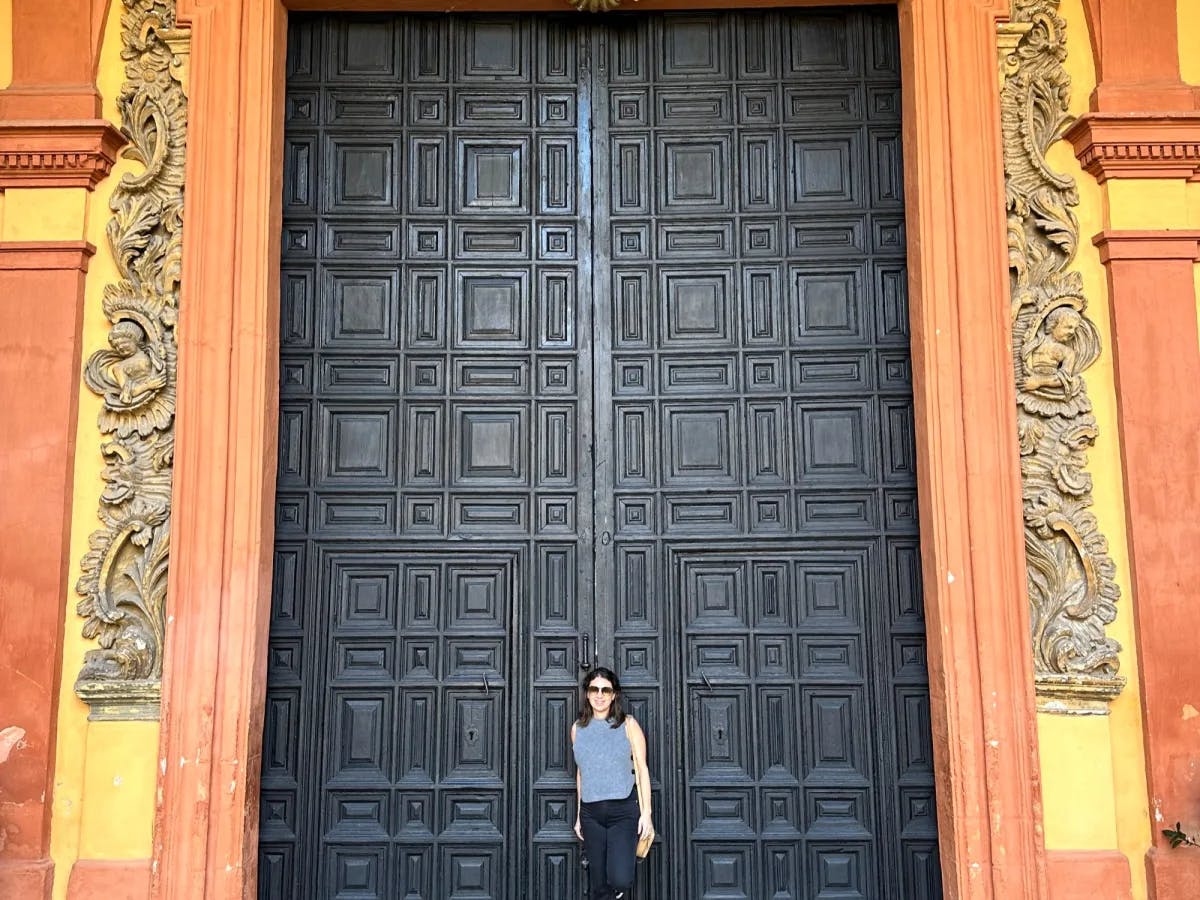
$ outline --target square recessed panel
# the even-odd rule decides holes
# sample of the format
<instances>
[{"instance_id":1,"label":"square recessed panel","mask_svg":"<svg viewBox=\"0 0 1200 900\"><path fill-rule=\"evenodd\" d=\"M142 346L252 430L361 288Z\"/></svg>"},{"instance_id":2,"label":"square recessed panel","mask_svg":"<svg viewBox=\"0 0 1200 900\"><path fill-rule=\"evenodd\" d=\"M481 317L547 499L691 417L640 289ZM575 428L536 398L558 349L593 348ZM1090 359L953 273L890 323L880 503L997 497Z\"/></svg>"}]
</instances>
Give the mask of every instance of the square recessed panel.
<instances>
[{"instance_id":1,"label":"square recessed panel","mask_svg":"<svg viewBox=\"0 0 1200 900\"><path fill-rule=\"evenodd\" d=\"M725 47L725 28L729 20L718 15L667 16L661 19L661 50L658 58L660 76L669 79L691 78L700 75L721 77L725 75L732 56Z\"/></svg>"},{"instance_id":2,"label":"square recessed panel","mask_svg":"<svg viewBox=\"0 0 1200 900\"><path fill-rule=\"evenodd\" d=\"M523 80L528 77L527 40L528 21L514 17L492 19L482 18L466 20L462 26L461 51L461 74L464 79L507 80Z\"/></svg>"},{"instance_id":3,"label":"square recessed panel","mask_svg":"<svg viewBox=\"0 0 1200 900\"><path fill-rule=\"evenodd\" d=\"M456 174L460 184L460 211L518 214L528 212L528 190L526 168L528 157L528 145L525 139L490 139L479 137L458 140L458 170Z\"/></svg>"},{"instance_id":4,"label":"square recessed panel","mask_svg":"<svg viewBox=\"0 0 1200 900\"><path fill-rule=\"evenodd\" d=\"M610 102L611 106L610 119L620 127L625 127L637 125L648 125L647 114L649 102L647 90L638 91L613 91L610 95Z\"/></svg>"},{"instance_id":5,"label":"square recessed panel","mask_svg":"<svg viewBox=\"0 0 1200 900\"><path fill-rule=\"evenodd\" d=\"M395 426L396 411L394 406L385 404L323 405L320 409L320 462L319 483L352 481L357 485L391 485L394 481L394 464L397 454Z\"/></svg>"},{"instance_id":6,"label":"square recessed panel","mask_svg":"<svg viewBox=\"0 0 1200 900\"><path fill-rule=\"evenodd\" d=\"M731 176L728 139L723 137L716 139L691 138L663 140L660 147L659 205L662 212L726 211L729 207L730 187L728 180Z\"/></svg>"},{"instance_id":7,"label":"square recessed panel","mask_svg":"<svg viewBox=\"0 0 1200 900\"><path fill-rule=\"evenodd\" d=\"M524 271L459 271L456 291L457 345L466 348L524 348L528 346L528 273Z\"/></svg>"},{"instance_id":8,"label":"square recessed panel","mask_svg":"<svg viewBox=\"0 0 1200 900\"><path fill-rule=\"evenodd\" d=\"M328 212L352 213L396 211L399 204L395 187L399 177L397 169L400 155L399 141L393 140L375 140L364 138L331 137L327 139L327 180L329 185Z\"/></svg>"},{"instance_id":9,"label":"square recessed panel","mask_svg":"<svg viewBox=\"0 0 1200 900\"><path fill-rule=\"evenodd\" d=\"M455 437L459 449L455 457L455 482L461 484L493 483L498 484L523 484L526 479L526 458L529 439L527 424L527 411L522 407L488 407L474 408L458 407L455 411Z\"/></svg>"},{"instance_id":10,"label":"square recessed panel","mask_svg":"<svg viewBox=\"0 0 1200 900\"><path fill-rule=\"evenodd\" d=\"M664 431L663 440L666 451L663 461L665 481L669 483L724 484L737 483L737 467L735 407L722 405L705 407L665 407L664 412Z\"/></svg>"},{"instance_id":11,"label":"square recessed panel","mask_svg":"<svg viewBox=\"0 0 1200 900\"><path fill-rule=\"evenodd\" d=\"M701 559L689 559L684 561L683 584L688 628L741 628L746 626L746 592L744 586L744 566L739 563L708 562Z\"/></svg>"},{"instance_id":12,"label":"square recessed panel","mask_svg":"<svg viewBox=\"0 0 1200 900\"><path fill-rule=\"evenodd\" d=\"M809 265L803 268L793 267L789 278L793 296L791 314L795 338L802 345L828 341L834 343L860 343L871 339L868 323L870 311L862 295L862 272L857 268L840 268L828 265L820 267Z\"/></svg>"},{"instance_id":13,"label":"square recessed panel","mask_svg":"<svg viewBox=\"0 0 1200 900\"><path fill-rule=\"evenodd\" d=\"M453 566L450 573L450 587L452 594L450 610L450 630L455 631L504 632L506 619L506 593L511 590L510 575L503 564L490 561L475 565Z\"/></svg>"},{"instance_id":14,"label":"square recessed panel","mask_svg":"<svg viewBox=\"0 0 1200 900\"><path fill-rule=\"evenodd\" d=\"M398 341L397 276L395 271L372 272L360 270L325 270L321 296L317 299L321 308L321 344L326 347L344 347L382 349L394 348Z\"/></svg>"},{"instance_id":15,"label":"square recessed panel","mask_svg":"<svg viewBox=\"0 0 1200 900\"><path fill-rule=\"evenodd\" d=\"M395 19L349 19L336 23L335 28L335 53L332 60L333 74L338 80L395 79L398 70L397 55L400 22Z\"/></svg>"},{"instance_id":16,"label":"square recessed panel","mask_svg":"<svg viewBox=\"0 0 1200 900\"><path fill-rule=\"evenodd\" d=\"M852 17L841 15L805 15L792 17L789 22L785 39L790 70L795 73L831 75L856 75L862 66L857 49L860 38Z\"/></svg>"},{"instance_id":17,"label":"square recessed panel","mask_svg":"<svg viewBox=\"0 0 1200 900\"><path fill-rule=\"evenodd\" d=\"M872 418L868 402L860 401L834 405L806 403L797 406L795 416L796 471L801 483L816 481L836 482L847 487L865 487L877 479L874 446Z\"/></svg>"},{"instance_id":18,"label":"square recessed panel","mask_svg":"<svg viewBox=\"0 0 1200 900\"><path fill-rule=\"evenodd\" d=\"M790 135L788 139L789 156L788 198L790 207L803 209L815 206L842 205L858 205L861 201L861 155L858 134L831 134L823 132L819 135Z\"/></svg>"},{"instance_id":19,"label":"square recessed panel","mask_svg":"<svg viewBox=\"0 0 1200 900\"><path fill-rule=\"evenodd\" d=\"M539 92L536 99L538 114L538 125L545 127L560 128L565 127L574 128L577 101L573 90L562 92Z\"/></svg>"},{"instance_id":20,"label":"square recessed panel","mask_svg":"<svg viewBox=\"0 0 1200 900\"><path fill-rule=\"evenodd\" d=\"M735 340L731 290L732 275L728 270L713 270L692 269L684 271L660 271L660 295L661 341L664 346L684 344L702 344L708 346L727 346Z\"/></svg>"},{"instance_id":21,"label":"square recessed panel","mask_svg":"<svg viewBox=\"0 0 1200 900\"><path fill-rule=\"evenodd\" d=\"M361 629L371 630L386 626L394 626L396 619L397 570L395 565L373 565L334 559L331 590L336 598L332 626L339 631Z\"/></svg>"},{"instance_id":22,"label":"square recessed panel","mask_svg":"<svg viewBox=\"0 0 1200 900\"><path fill-rule=\"evenodd\" d=\"M803 625L807 627L856 628L861 627L864 604L864 579L867 560L865 552L850 550L839 553L831 552L817 556L809 556L796 562L794 577L799 595L799 610Z\"/></svg>"},{"instance_id":23,"label":"square recessed panel","mask_svg":"<svg viewBox=\"0 0 1200 900\"><path fill-rule=\"evenodd\" d=\"M439 127L448 124L448 115L449 101L446 91L428 90L410 90L408 94L408 110L409 124L418 127Z\"/></svg>"},{"instance_id":24,"label":"square recessed panel","mask_svg":"<svg viewBox=\"0 0 1200 900\"><path fill-rule=\"evenodd\" d=\"M329 895L341 897L355 896L360 897L382 897L389 881L387 851L386 846L370 845L358 848L329 846L324 847L324 866L327 873Z\"/></svg>"}]
</instances>

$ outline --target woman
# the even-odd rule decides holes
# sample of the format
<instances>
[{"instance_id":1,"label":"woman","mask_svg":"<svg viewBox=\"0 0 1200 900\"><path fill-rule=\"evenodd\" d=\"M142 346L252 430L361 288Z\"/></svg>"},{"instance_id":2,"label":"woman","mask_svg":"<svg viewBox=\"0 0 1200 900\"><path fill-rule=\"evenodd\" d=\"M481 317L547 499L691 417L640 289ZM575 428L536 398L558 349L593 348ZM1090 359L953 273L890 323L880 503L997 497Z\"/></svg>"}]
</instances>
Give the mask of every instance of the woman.
<instances>
[{"instance_id":1,"label":"woman","mask_svg":"<svg viewBox=\"0 0 1200 900\"><path fill-rule=\"evenodd\" d=\"M645 735L637 721L623 711L619 679L609 668L592 668L583 681L583 697L578 718L571 727L570 734L576 764L577 804L576 835L583 841L589 864L592 900L606 900L629 897L634 877L635 849L641 834L653 833Z\"/></svg>"}]
</instances>

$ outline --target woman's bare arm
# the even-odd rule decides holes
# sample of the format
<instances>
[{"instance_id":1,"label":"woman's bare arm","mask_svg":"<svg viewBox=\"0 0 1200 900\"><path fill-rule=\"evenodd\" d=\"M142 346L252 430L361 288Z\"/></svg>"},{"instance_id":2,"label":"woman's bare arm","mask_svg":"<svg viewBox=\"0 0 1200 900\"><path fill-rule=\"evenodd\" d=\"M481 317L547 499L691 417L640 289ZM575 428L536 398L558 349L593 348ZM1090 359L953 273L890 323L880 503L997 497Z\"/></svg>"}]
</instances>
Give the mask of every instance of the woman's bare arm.
<instances>
[{"instance_id":1,"label":"woman's bare arm","mask_svg":"<svg viewBox=\"0 0 1200 900\"><path fill-rule=\"evenodd\" d=\"M632 751L636 786L640 813L638 835L645 834L647 830L653 830L650 781L647 762L647 747L644 733L636 719L629 715L626 720L626 733L629 738Z\"/></svg>"}]
</instances>

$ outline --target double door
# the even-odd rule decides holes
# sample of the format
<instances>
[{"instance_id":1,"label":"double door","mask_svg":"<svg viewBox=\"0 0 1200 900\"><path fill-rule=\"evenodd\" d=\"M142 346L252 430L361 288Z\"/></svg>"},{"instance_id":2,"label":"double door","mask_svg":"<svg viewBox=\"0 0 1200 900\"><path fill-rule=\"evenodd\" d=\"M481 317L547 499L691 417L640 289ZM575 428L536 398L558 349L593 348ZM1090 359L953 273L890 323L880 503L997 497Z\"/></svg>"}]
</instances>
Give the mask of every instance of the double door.
<instances>
[{"instance_id":1,"label":"double door","mask_svg":"<svg viewBox=\"0 0 1200 900\"><path fill-rule=\"evenodd\" d=\"M295 17L289 39L281 317L281 398L274 592L261 804L260 897L578 898L585 882L574 825L574 769L567 741L583 670L597 663L615 668L649 737L656 818L664 843L639 870L641 898L925 898L939 895L919 569L905 278L896 18L886 10L590 17Z\"/></svg>"}]
</instances>

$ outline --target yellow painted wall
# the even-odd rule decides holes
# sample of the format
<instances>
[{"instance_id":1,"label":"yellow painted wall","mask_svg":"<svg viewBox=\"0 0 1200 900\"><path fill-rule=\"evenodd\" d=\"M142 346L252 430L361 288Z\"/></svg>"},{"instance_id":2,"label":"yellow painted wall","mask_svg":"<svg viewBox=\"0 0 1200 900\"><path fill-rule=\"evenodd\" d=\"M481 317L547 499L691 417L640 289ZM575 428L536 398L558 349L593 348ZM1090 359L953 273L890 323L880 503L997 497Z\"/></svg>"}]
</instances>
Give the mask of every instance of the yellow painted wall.
<instances>
[{"instance_id":1,"label":"yellow painted wall","mask_svg":"<svg viewBox=\"0 0 1200 900\"><path fill-rule=\"evenodd\" d=\"M151 852L158 736L158 722L88 722L88 708L74 693L73 686L89 644L80 636L81 621L74 609L80 599L73 589L79 575L79 562L87 551L88 536L100 526L97 512L102 483L101 437L96 424L102 403L80 380L75 469L75 501L72 509L69 592L62 600L67 609L56 753L51 851L55 867L54 899L64 900L71 868L76 859L147 859ZM120 278L104 232L112 214L108 204L119 178L142 167L120 158L111 174L87 197L86 214L75 225L74 239L84 236L98 249L89 266L85 293L82 360L106 345L109 325L100 305L104 286ZM120 1L111 3L105 28L97 83L104 102L104 118L119 123L115 101L125 74L120 52Z\"/></svg>"},{"instance_id":2,"label":"yellow painted wall","mask_svg":"<svg viewBox=\"0 0 1200 900\"><path fill-rule=\"evenodd\" d=\"M1178 36L1181 76L1184 81L1196 85L1200 85L1200 0L1178 0Z\"/></svg>"},{"instance_id":3,"label":"yellow painted wall","mask_svg":"<svg viewBox=\"0 0 1200 900\"><path fill-rule=\"evenodd\" d=\"M1107 717L1039 714L1039 732L1047 845L1049 849L1121 850L1129 860L1135 899L1142 900L1147 894L1143 859L1152 837L1145 780L1140 698L1133 618L1123 480L1118 434L1109 301L1105 271L1090 238L1107 226L1110 212L1103 187L1082 171L1067 141L1054 146L1047 159L1053 168L1076 178L1081 201L1076 210L1080 239L1075 265L1082 277L1090 318L1096 323L1105 352L1085 375L1100 435L1089 455L1096 515L1109 544L1122 594L1117 620L1109 626L1108 633L1121 643L1120 671L1129 681ZM1065 65L1071 77L1071 111L1075 115L1086 113L1088 97L1095 85L1095 67L1081 0L1062 0L1060 12L1067 21L1068 55ZM1118 207L1121 217L1135 210L1155 210L1159 197L1139 194L1136 200Z\"/></svg>"}]
</instances>

